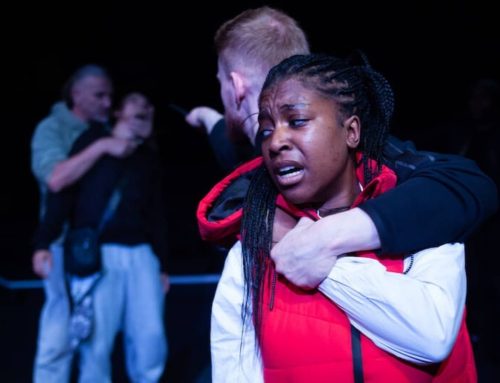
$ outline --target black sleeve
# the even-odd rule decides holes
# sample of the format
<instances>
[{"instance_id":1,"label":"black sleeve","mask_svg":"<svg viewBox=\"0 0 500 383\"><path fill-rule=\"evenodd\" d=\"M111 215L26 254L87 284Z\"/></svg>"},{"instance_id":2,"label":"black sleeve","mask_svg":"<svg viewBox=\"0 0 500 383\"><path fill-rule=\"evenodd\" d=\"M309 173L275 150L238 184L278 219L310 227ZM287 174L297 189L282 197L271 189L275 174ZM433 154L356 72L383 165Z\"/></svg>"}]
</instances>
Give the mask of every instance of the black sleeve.
<instances>
[{"instance_id":1,"label":"black sleeve","mask_svg":"<svg viewBox=\"0 0 500 383\"><path fill-rule=\"evenodd\" d=\"M68 158L78 153L84 149L95 141L101 138L110 136L105 125L95 122L91 122L89 128L80 134L73 144L69 153Z\"/></svg>"},{"instance_id":2,"label":"black sleeve","mask_svg":"<svg viewBox=\"0 0 500 383\"><path fill-rule=\"evenodd\" d=\"M211 146L218 163L221 168L227 173L235 169L240 164L251 159L251 158L255 156L255 151L252 145L248 142L239 143L237 144L232 142L229 138L226 132L226 126L225 121L222 117L214 126L208 137Z\"/></svg>"},{"instance_id":3,"label":"black sleeve","mask_svg":"<svg viewBox=\"0 0 500 383\"><path fill-rule=\"evenodd\" d=\"M385 163L398 174L398 186L378 198L368 201L360 206L372 219L380 236L382 251L388 253L408 253L450 242L462 242L489 216L496 211L498 204L498 197L495 183L481 171L473 161L460 156L416 151L411 143L400 141L391 136L384 150Z\"/></svg>"},{"instance_id":4,"label":"black sleeve","mask_svg":"<svg viewBox=\"0 0 500 383\"><path fill-rule=\"evenodd\" d=\"M73 185L68 187L57 193L47 192L45 212L34 234L33 243L35 250L44 249L48 249L50 245L62 232L65 221L69 219L79 187L79 181ZM68 155L69 157L79 152L98 139L107 135L105 127L99 124L92 124L90 128L83 132L74 142Z\"/></svg>"},{"instance_id":5,"label":"black sleeve","mask_svg":"<svg viewBox=\"0 0 500 383\"><path fill-rule=\"evenodd\" d=\"M238 163L235 147L231 142L228 137L225 130L225 123L224 119L220 119L214 126L208 137L211 146L214 154L220 167L226 172L231 171Z\"/></svg>"},{"instance_id":6,"label":"black sleeve","mask_svg":"<svg viewBox=\"0 0 500 383\"><path fill-rule=\"evenodd\" d=\"M75 187L72 186L57 193L49 192L47 196L45 213L42 218L35 232L33 240L34 250L49 249L50 245L62 232L64 222L69 218L69 214L74 200Z\"/></svg>"},{"instance_id":7,"label":"black sleeve","mask_svg":"<svg viewBox=\"0 0 500 383\"><path fill-rule=\"evenodd\" d=\"M163 174L161 171L159 164L156 169L156 174L151 185L150 193L146 207L147 235L151 243L153 250L159 259L162 272L166 272L167 268L166 269L168 251L167 232L167 225L166 212L164 200L163 183Z\"/></svg>"}]
</instances>

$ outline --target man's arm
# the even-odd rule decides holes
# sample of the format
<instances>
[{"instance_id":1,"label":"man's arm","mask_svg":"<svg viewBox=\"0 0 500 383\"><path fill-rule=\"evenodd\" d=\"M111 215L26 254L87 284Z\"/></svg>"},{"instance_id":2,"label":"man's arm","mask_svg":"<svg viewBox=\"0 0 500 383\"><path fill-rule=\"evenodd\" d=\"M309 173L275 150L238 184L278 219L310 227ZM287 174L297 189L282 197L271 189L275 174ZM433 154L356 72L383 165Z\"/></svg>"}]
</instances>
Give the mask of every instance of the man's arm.
<instances>
[{"instance_id":1,"label":"man's arm","mask_svg":"<svg viewBox=\"0 0 500 383\"><path fill-rule=\"evenodd\" d=\"M94 141L89 144L85 141L78 140L79 144L74 143L71 150L64 141L59 126L50 121L46 120L38 125L33 136L31 144L32 154L32 170L39 183L48 187L53 192L57 192L72 184L81 178L95 163L99 159L106 154L118 157L125 157L130 154L135 150L137 143L132 141L113 137L105 137Z\"/></svg>"},{"instance_id":2,"label":"man's arm","mask_svg":"<svg viewBox=\"0 0 500 383\"><path fill-rule=\"evenodd\" d=\"M31 141L31 150L32 156L31 161L32 171L40 185L45 185L54 168L55 164L67 158L69 148L65 144L57 125L53 121L47 120L43 120L36 128Z\"/></svg>"},{"instance_id":3,"label":"man's arm","mask_svg":"<svg viewBox=\"0 0 500 383\"><path fill-rule=\"evenodd\" d=\"M47 180L47 184L50 191L57 192L71 185L82 177L102 156L106 154L121 158L130 155L138 145L135 141L112 137L105 137L98 140L88 146L84 149L66 159L59 162L55 165Z\"/></svg>"},{"instance_id":4,"label":"man's arm","mask_svg":"<svg viewBox=\"0 0 500 383\"><path fill-rule=\"evenodd\" d=\"M326 279L319 285L319 290L343 309L347 314L352 324L381 348L401 358L417 363L436 363L446 358L452 348L462 321L466 294L465 257L463 245L456 243L422 251L413 255L413 264L406 275L390 272L376 260L359 257L340 257ZM410 265L407 259L406 266Z\"/></svg>"},{"instance_id":5,"label":"man's arm","mask_svg":"<svg viewBox=\"0 0 500 383\"><path fill-rule=\"evenodd\" d=\"M35 250L32 257L32 261L33 271L42 278L46 278L52 269L52 255L49 249L51 243L61 234L65 220L67 219L73 205L75 189L72 187L58 193L48 193L46 211L39 224L33 239L34 248Z\"/></svg>"},{"instance_id":6,"label":"man's arm","mask_svg":"<svg viewBox=\"0 0 500 383\"><path fill-rule=\"evenodd\" d=\"M383 253L408 253L450 242L462 242L489 216L497 209L498 199L496 187L493 181L482 172L473 161L457 156L414 151L413 145L390 138L384 152L389 166L394 168L398 176L399 186L374 199L368 200L357 208L327 217L315 223L306 219L301 220L302 224L291 230L271 251L271 256L276 263L278 271L286 276L290 281L298 286L307 288L316 287L326 276L330 269L323 267L328 258L355 251L381 248Z\"/></svg>"},{"instance_id":7,"label":"man's arm","mask_svg":"<svg viewBox=\"0 0 500 383\"><path fill-rule=\"evenodd\" d=\"M231 141L227 132L225 120L222 114L211 108L207 107L197 107L192 109L186 117L186 122L194 127L203 127L207 133L209 142L213 152L219 165L224 172L228 172L235 169L238 165L250 159L255 156L255 150L249 142L235 143Z\"/></svg>"},{"instance_id":8,"label":"man's arm","mask_svg":"<svg viewBox=\"0 0 500 383\"><path fill-rule=\"evenodd\" d=\"M209 142L218 164L226 172L232 170L238 163L237 153L235 147L226 133L226 128L225 121L222 114L209 107L202 106L193 108L186 117L186 122L193 127L202 127L206 132Z\"/></svg>"},{"instance_id":9,"label":"man's arm","mask_svg":"<svg viewBox=\"0 0 500 383\"><path fill-rule=\"evenodd\" d=\"M186 116L185 119L188 124L194 127L201 127L205 130L207 135L210 135L216 125L223 119L223 115L214 109L209 107L203 106L193 108Z\"/></svg>"},{"instance_id":10,"label":"man's arm","mask_svg":"<svg viewBox=\"0 0 500 383\"><path fill-rule=\"evenodd\" d=\"M496 211L498 203L497 191L494 182L481 171L473 161L459 156L415 151L412 145L390 137L384 151L389 166L394 169L398 176L398 186L377 198L366 202L359 207L369 215L376 227L384 253L406 253L451 242L463 242L488 217Z\"/></svg>"},{"instance_id":11,"label":"man's arm","mask_svg":"<svg viewBox=\"0 0 500 383\"><path fill-rule=\"evenodd\" d=\"M53 266L53 261L52 254L49 250L43 249L35 250L35 251L32 257L32 269L35 274L42 278L47 278L51 271Z\"/></svg>"},{"instance_id":12,"label":"man's arm","mask_svg":"<svg viewBox=\"0 0 500 383\"><path fill-rule=\"evenodd\" d=\"M276 239L276 243L271 252L271 257L275 263L276 271L284 276L290 281L297 286L308 289L316 288L327 276L334 265L339 255L366 249L376 249L380 247L380 243L376 228L369 216L359 208L355 208L348 211L328 216L316 222L306 217L300 219L295 227L281 237ZM280 213L278 208L276 214Z\"/></svg>"}]
</instances>

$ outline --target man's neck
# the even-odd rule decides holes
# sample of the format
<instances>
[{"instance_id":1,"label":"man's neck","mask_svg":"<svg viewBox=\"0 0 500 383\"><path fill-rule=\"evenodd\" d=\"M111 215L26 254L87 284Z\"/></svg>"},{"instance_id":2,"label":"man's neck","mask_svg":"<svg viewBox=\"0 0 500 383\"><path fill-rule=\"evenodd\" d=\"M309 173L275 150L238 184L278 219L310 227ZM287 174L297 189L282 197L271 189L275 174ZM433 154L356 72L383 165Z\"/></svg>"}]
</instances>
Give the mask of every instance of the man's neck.
<instances>
[{"instance_id":1,"label":"man's neck","mask_svg":"<svg viewBox=\"0 0 500 383\"><path fill-rule=\"evenodd\" d=\"M247 96L248 98L248 106L245 110L247 118L245 120L243 124L243 130L245 134L250 140L251 144L255 146L255 141L258 129L258 95L251 94Z\"/></svg>"},{"instance_id":2,"label":"man's neck","mask_svg":"<svg viewBox=\"0 0 500 383\"><path fill-rule=\"evenodd\" d=\"M87 123L89 122L89 118L78 108L75 107L71 109L71 111L76 117L82 121L82 122Z\"/></svg>"}]
</instances>

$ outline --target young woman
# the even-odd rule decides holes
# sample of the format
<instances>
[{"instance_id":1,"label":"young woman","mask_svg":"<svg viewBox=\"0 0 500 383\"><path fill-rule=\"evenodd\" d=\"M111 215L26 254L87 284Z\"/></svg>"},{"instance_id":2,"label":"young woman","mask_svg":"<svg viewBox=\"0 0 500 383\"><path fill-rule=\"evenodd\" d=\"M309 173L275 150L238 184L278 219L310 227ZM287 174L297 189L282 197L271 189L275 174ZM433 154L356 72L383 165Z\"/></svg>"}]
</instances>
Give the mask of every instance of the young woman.
<instances>
[{"instance_id":1,"label":"young woman","mask_svg":"<svg viewBox=\"0 0 500 383\"><path fill-rule=\"evenodd\" d=\"M285 60L271 70L263 87L259 102L259 130L263 157L244 165L210 192L200 205L200 211L211 218L199 221L202 231L216 231L223 236L230 235L241 226L240 240L229 253L213 304L211 340L214 382L328 382L475 382L476 376L473 355L464 321L465 279L463 245L447 245L409 255L386 255L368 251L325 260L323 267L332 270L317 288L308 290L299 289L277 273L270 256L271 247L303 217L316 219L351 208L392 188L396 182L396 175L383 165L382 148L393 110L392 90L386 80L366 63L359 64L325 55L299 55ZM243 209L218 222L209 211L221 194L228 194L229 186L249 177L253 175Z\"/></svg>"}]
</instances>

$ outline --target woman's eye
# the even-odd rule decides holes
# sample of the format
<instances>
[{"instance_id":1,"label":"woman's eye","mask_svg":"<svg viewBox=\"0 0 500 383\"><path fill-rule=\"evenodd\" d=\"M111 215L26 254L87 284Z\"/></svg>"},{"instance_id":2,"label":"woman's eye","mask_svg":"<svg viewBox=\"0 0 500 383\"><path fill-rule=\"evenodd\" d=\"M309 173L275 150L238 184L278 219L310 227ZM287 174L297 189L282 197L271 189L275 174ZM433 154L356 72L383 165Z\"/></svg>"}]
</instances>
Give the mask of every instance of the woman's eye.
<instances>
[{"instance_id":1,"label":"woman's eye","mask_svg":"<svg viewBox=\"0 0 500 383\"><path fill-rule=\"evenodd\" d=\"M300 127L306 124L308 120L306 119L292 119L289 121L289 125L292 127Z\"/></svg>"},{"instance_id":2,"label":"woman's eye","mask_svg":"<svg viewBox=\"0 0 500 383\"><path fill-rule=\"evenodd\" d=\"M257 134L261 139L265 139L266 138L272 134L272 129L268 128L263 128L259 129L259 130Z\"/></svg>"}]
</instances>

